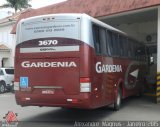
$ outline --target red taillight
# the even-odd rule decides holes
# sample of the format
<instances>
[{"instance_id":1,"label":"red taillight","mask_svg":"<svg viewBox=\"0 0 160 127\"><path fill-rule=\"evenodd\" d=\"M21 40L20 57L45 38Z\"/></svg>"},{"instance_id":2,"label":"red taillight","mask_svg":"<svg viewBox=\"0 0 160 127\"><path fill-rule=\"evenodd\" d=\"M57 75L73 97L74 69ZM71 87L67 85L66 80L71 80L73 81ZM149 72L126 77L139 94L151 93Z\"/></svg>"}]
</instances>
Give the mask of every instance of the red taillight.
<instances>
[{"instance_id":1,"label":"red taillight","mask_svg":"<svg viewBox=\"0 0 160 127\"><path fill-rule=\"evenodd\" d=\"M78 99L72 99L72 103L74 104L78 103Z\"/></svg>"},{"instance_id":2,"label":"red taillight","mask_svg":"<svg viewBox=\"0 0 160 127\"><path fill-rule=\"evenodd\" d=\"M84 92L83 93L87 92L91 92L91 82L90 78L80 78L80 92Z\"/></svg>"},{"instance_id":3,"label":"red taillight","mask_svg":"<svg viewBox=\"0 0 160 127\"><path fill-rule=\"evenodd\" d=\"M67 101L74 104L78 103L78 99L67 99Z\"/></svg>"},{"instance_id":4,"label":"red taillight","mask_svg":"<svg viewBox=\"0 0 160 127\"><path fill-rule=\"evenodd\" d=\"M91 78L80 78L80 83L86 83L91 82L90 79Z\"/></svg>"}]
</instances>

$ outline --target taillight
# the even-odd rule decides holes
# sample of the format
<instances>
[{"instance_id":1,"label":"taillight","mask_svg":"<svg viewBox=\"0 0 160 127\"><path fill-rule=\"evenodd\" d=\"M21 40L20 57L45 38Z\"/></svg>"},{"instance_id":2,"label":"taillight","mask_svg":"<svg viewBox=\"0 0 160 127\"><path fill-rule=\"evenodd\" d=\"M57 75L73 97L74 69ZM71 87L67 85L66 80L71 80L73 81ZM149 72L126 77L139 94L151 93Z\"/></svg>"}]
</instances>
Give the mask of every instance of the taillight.
<instances>
[{"instance_id":1,"label":"taillight","mask_svg":"<svg viewBox=\"0 0 160 127\"><path fill-rule=\"evenodd\" d=\"M80 78L80 92L91 92L91 83L90 78Z\"/></svg>"},{"instance_id":2,"label":"taillight","mask_svg":"<svg viewBox=\"0 0 160 127\"><path fill-rule=\"evenodd\" d=\"M67 99L67 103L68 102L75 104L79 102L79 100L77 99Z\"/></svg>"}]
</instances>

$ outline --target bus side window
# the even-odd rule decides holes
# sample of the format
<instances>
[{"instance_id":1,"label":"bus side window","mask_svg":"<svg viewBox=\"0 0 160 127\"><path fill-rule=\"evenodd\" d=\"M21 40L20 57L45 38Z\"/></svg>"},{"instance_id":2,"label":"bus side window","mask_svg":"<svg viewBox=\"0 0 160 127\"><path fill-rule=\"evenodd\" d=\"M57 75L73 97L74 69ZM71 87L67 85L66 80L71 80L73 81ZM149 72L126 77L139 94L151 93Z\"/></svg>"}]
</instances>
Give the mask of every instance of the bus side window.
<instances>
[{"instance_id":1,"label":"bus side window","mask_svg":"<svg viewBox=\"0 0 160 127\"><path fill-rule=\"evenodd\" d=\"M138 43L136 41L134 48L135 46L135 59L138 60L138 56L137 51L138 47L137 49Z\"/></svg>"},{"instance_id":2,"label":"bus side window","mask_svg":"<svg viewBox=\"0 0 160 127\"><path fill-rule=\"evenodd\" d=\"M106 30L104 28L100 28L99 31L100 42L101 46L102 52L104 55L107 55L106 42Z\"/></svg>"},{"instance_id":3,"label":"bus side window","mask_svg":"<svg viewBox=\"0 0 160 127\"><path fill-rule=\"evenodd\" d=\"M132 53L131 52L131 43L130 39L127 39L127 44L128 54L128 58L131 58L132 54L131 56Z\"/></svg>"},{"instance_id":4,"label":"bus side window","mask_svg":"<svg viewBox=\"0 0 160 127\"><path fill-rule=\"evenodd\" d=\"M93 28L93 37L94 45L96 53L97 54L101 54L101 47L100 42L99 31L99 27L95 25L94 24L92 30Z\"/></svg>"},{"instance_id":5,"label":"bus side window","mask_svg":"<svg viewBox=\"0 0 160 127\"><path fill-rule=\"evenodd\" d=\"M134 42L135 44L134 40L131 40L131 44L130 42L131 46L131 55L132 59L135 59L135 51Z\"/></svg>"},{"instance_id":6,"label":"bus side window","mask_svg":"<svg viewBox=\"0 0 160 127\"><path fill-rule=\"evenodd\" d=\"M124 42L124 36L123 38L120 34L119 38L119 42L120 50L120 56L125 57L125 53Z\"/></svg>"},{"instance_id":7,"label":"bus side window","mask_svg":"<svg viewBox=\"0 0 160 127\"><path fill-rule=\"evenodd\" d=\"M119 45L118 38L118 34L114 33L112 35L113 48L113 52L114 56L119 56L119 48L118 43Z\"/></svg>"},{"instance_id":8,"label":"bus side window","mask_svg":"<svg viewBox=\"0 0 160 127\"><path fill-rule=\"evenodd\" d=\"M136 61L137 59L137 41L135 41L134 46L134 57Z\"/></svg>"},{"instance_id":9,"label":"bus side window","mask_svg":"<svg viewBox=\"0 0 160 127\"><path fill-rule=\"evenodd\" d=\"M107 45L108 51L108 53L111 57L113 54L113 45L112 36L112 32L111 31L107 31L107 43L108 41Z\"/></svg>"},{"instance_id":10,"label":"bus side window","mask_svg":"<svg viewBox=\"0 0 160 127\"><path fill-rule=\"evenodd\" d=\"M128 45L127 38L124 36L120 36L119 40L120 44L121 51L122 57L127 58L128 56L128 52L127 48L128 50Z\"/></svg>"}]
</instances>

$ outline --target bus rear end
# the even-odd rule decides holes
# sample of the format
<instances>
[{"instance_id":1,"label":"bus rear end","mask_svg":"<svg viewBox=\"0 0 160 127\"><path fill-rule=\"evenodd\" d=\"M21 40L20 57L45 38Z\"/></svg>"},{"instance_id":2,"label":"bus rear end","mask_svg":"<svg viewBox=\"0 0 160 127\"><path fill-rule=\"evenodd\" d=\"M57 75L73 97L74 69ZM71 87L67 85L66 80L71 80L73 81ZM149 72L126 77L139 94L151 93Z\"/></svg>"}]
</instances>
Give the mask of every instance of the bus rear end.
<instances>
[{"instance_id":1,"label":"bus rear end","mask_svg":"<svg viewBox=\"0 0 160 127\"><path fill-rule=\"evenodd\" d=\"M84 22L81 17L81 15L65 15L62 14L58 15L52 15L40 16L23 20L18 24L17 31L17 39L15 65L15 79L14 88L16 91L15 95L17 104L24 106L51 106L64 107L87 108L92 108L90 91L91 93L91 83L90 79L91 73L89 65L90 65L90 49L88 45L81 40L82 34L86 34L81 32L81 26Z\"/></svg>"}]
</instances>

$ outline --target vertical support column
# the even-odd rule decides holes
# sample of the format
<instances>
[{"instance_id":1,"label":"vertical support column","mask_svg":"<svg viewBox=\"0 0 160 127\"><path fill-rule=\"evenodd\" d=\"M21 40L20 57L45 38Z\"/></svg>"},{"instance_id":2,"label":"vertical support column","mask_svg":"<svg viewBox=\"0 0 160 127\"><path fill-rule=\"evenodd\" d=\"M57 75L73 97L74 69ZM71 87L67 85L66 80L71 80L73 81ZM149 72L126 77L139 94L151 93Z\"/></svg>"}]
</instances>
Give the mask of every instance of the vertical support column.
<instances>
[{"instance_id":1,"label":"vertical support column","mask_svg":"<svg viewBox=\"0 0 160 127\"><path fill-rule=\"evenodd\" d=\"M160 103L160 5L158 8L158 23L157 38L157 80L156 95L156 102L159 103Z\"/></svg>"}]
</instances>

